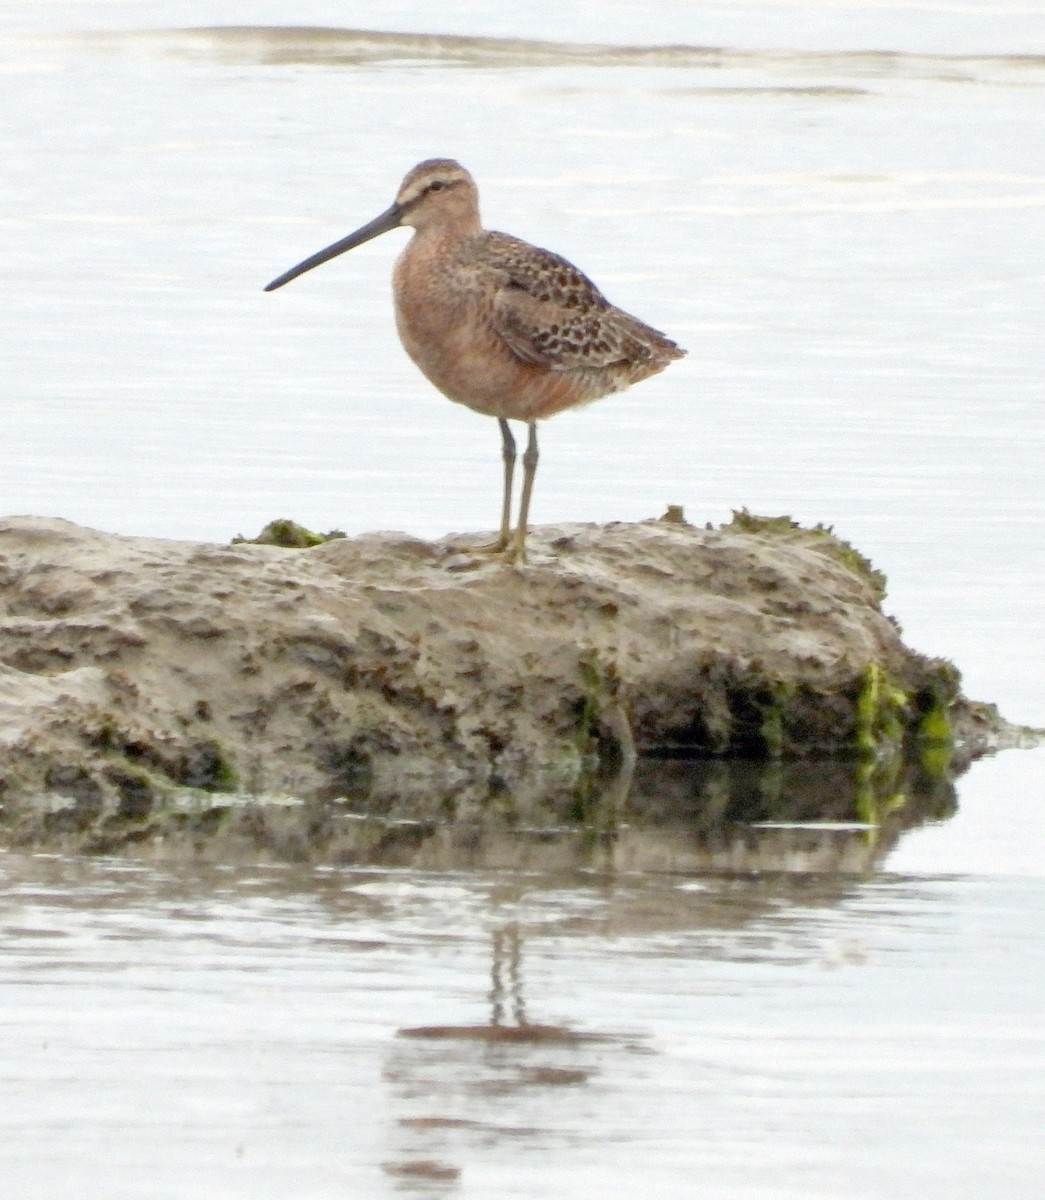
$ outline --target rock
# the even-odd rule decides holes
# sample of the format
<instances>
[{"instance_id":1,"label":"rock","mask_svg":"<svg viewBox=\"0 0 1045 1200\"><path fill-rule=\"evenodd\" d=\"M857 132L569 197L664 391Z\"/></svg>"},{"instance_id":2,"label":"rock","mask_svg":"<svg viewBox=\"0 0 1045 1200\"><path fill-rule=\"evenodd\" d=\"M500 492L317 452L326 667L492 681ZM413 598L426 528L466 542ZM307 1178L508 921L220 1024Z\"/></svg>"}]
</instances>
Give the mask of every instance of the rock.
<instances>
[{"instance_id":1,"label":"rock","mask_svg":"<svg viewBox=\"0 0 1045 1200\"><path fill-rule=\"evenodd\" d=\"M988 746L1004 725L993 711L964 700L954 666L910 651L881 609L885 582L856 551L824 529L802 530L785 518L765 520L742 513L722 529L693 528L676 513L663 522L535 528L529 565L511 568L462 535L431 543L393 532L334 538L303 549L243 542L227 546L115 536L54 519L12 518L0 521L0 820L8 841L34 842L69 829L98 831L116 813L124 839L155 834L156 805L167 800L212 812L206 797L283 797L321 808L398 820L447 820L482 826L574 820L604 784L630 774L637 755L786 761L827 757L865 762L934 759L941 773L956 745L970 754Z\"/></svg>"}]
</instances>

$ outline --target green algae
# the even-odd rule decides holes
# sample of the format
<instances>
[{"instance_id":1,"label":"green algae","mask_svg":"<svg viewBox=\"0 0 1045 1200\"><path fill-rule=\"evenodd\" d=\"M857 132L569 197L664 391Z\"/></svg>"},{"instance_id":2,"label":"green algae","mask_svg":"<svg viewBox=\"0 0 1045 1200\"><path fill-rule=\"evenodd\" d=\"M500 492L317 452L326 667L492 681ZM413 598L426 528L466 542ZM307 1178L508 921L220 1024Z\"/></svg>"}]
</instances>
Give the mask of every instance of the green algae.
<instances>
[{"instance_id":1,"label":"green algae","mask_svg":"<svg viewBox=\"0 0 1045 1200\"><path fill-rule=\"evenodd\" d=\"M941 775L948 770L954 751L956 739L949 710L952 691L943 684L925 688L915 697L916 720L912 732L912 750L922 770L929 775Z\"/></svg>"},{"instance_id":2,"label":"green algae","mask_svg":"<svg viewBox=\"0 0 1045 1200\"><path fill-rule=\"evenodd\" d=\"M868 837L873 841L877 836L877 831L886 823L887 819L907 805L908 797L903 788L905 765L903 756L897 752L890 754L883 762L865 759L857 764L854 773L854 811L857 818L869 826Z\"/></svg>"},{"instance_id":3,"label":"green algae","mask_svg":"<svg viewBox=\"0 0 1045 1200\"><path fill-rule=\"evenodd\" d=\"M608 719L608 709L617 704L620 678L616 664L600 655L597 649L591 647L578 661L581 689L572 744L564 755L574 769L574 800L569 812L570 819L586 824L597 821L604 825L607 819L601 799L606 793L608 782L621 776L624 769L625 751L611 730L613 722ZM610 805L609 822L616 820L616 810Z\"/></svg>"},{"instance_id":4,"label":"green algae","mask_svg":"<svg viewBox=\"0 0 1045 1200\"><path fill-rule=\"evenodd\" d=\"M662 523L684 525L690 525L690 523L685 517L683 505L669 503L666 507L665 511L657 520Z\"/></svg>"},{"instance_id":5,"label":"green algae","mask_svg":"<svg viewBox=\"0 0 1045 1200\"><path fill-rule=\"evenodd\" d=\"M340 539L346 536L343 531L333 530L326 533L315 532L289 519L281 518L269 522L255 538L248 538L240 534L231 539L231 544L259 544L301 549L314 547L331 540Z\"/></svg>"},{"instance_id":6,"label":"green algae","mask_svg":"<svg viewBox=\"0 0 1045 1200\"><path fill-rule=\"evenodd\" d=\"M874 567L870 560L850 543L836 534L833 526L820 523L806 528L787 515L772 517L757 515L743 508L733 511L731 522L721 528L780 537L790 540L803 540L825 551L839 563L858 576L866 580L873 588L879 603L885 598L887 581L885 574Z\"/></svg>"},{"instance_id":7,"label":"green algae","mask_svg":"<svg viewBox=\"0 0 1045 1200\"><path fill-rule=\"evenodd\" d=\"M107 722L98 727L92 740L94 746L112 762L106 775L119 793L146 792L164 798L174 789L188 788L206 793L230 793L238 790L239 778L233 758L217 738L204 738L170 746L135 737Z\"/></svg>"},{"instance_id":8,"label":"green algae","mask_svg":"<svg viewBox=\"0 0 1045 1200\"><path fill-rule=\"evenodd\" d=\"M795 693L795 686L788 682L778 680L771 683L760 698L760 704L762 719L759 731L766 756L774 760L781 758L787 749L786 722L787 708Z\"/></svg>"},{"instance_id":9,"label":"green algae","mask_svg":"<svg viewBox=\"0 0 1045 1200\"><path fill-rule=\"evenodd\" d=\"M855 736L857 752L866 760L880 762L893 756L914 761L928 778L943 777L950 768L956 741L950 707L957 690L957 672L952 665L941 660L934 664L935 674L915 692L909 693L891 679L879 663L871 662L865 670L855 704L856 727Z\"/></svg>"},{"instance_id":10,"label":"green algae","mask_svg":"<svg viewBox=\"0 0 1045 1200\"><path fill-rule=\"evenodd\" d=\"M880 664L873 661L865 669L855 704L855 748L861 755L872 758L901 750L903 746L908 699L903 689L893 684Z\"/></svg>"}]
</instances>

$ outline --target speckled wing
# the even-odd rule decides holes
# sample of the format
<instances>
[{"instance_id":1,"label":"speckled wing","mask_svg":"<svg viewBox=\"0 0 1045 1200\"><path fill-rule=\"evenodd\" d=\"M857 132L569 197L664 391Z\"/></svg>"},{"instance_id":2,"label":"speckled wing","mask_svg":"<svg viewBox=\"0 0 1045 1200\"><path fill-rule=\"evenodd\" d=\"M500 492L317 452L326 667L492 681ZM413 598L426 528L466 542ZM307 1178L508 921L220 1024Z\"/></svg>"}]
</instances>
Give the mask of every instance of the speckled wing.
<instances>
[{"instance_id":1,"label":"speckled wing","mask_svg":"<svg viewBox=\"0 0 1045 1200\"><path fill-rule=\"evenodd\" d=\"M483 240L481 255L484 271L490 271L497 284L491 321L494 330L520 359L556 371L580 371L643 363L679 356L672 341L610 304L590 279L562 257L505 234L489 232Z\"/></svg>"}]
</instances>

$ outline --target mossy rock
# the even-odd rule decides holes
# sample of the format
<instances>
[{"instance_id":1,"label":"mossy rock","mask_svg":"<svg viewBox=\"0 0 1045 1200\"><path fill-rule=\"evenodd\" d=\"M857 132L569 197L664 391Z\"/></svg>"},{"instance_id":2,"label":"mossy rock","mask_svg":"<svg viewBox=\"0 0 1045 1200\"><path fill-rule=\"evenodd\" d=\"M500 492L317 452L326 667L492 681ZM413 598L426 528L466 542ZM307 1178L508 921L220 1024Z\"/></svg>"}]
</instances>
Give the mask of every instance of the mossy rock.
<instances>
[{"instance_id":1,"label":"mossy rock","mask_svg":"<svg viewBox=\"0 0 1045 1200\"><path fill-rule=\"evenodd\" d=\"M232 544L248 544L271 545L297 549L310 548L332 540L344 538L346 533L337 529L325 533L315 532L289 519L276 519L269 522L255 538L246 538L240 534L232 539Z\"/></svg>"}]
</instances>

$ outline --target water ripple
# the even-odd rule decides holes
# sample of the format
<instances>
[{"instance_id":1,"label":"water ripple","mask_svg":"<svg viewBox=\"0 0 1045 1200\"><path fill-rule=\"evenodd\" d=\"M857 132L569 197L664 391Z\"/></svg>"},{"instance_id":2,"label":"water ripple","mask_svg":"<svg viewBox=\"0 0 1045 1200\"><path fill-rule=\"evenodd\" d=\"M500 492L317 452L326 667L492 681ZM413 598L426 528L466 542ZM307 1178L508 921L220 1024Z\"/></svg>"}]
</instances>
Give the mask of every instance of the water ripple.
<instances>
[{"instance_id":1,"label":"water ripple","mask_svg":"<svg viewBox=\"0 0 1045 1200\"><path fill-rule=\"evenodd\" d=\"M576 66L696 68L706 70L738 69L851 77L929 79L958 83L988 82L1045 86L1045 54L959 54L864 50L838 51L744 49L686 44L627 45L308 26L257 26L214 26L32 37L29 41L38 45L76 44L115 49L135 48L162 53L205 57L236 64L347 66L396 63L493 68ZM802 93L860 94L861 89L798 87Z\"/></svg>"}]
</instances>

